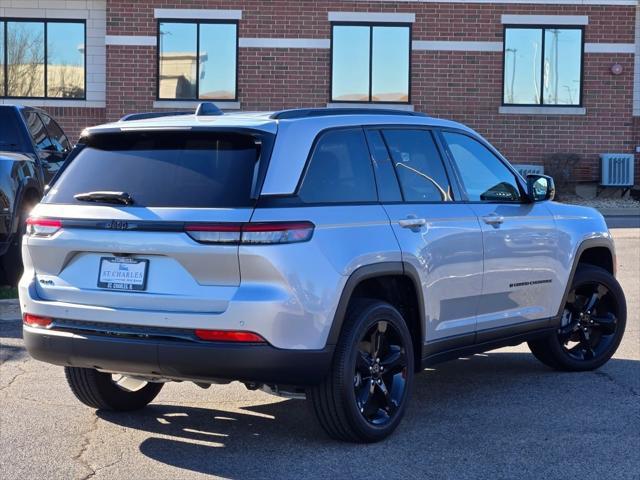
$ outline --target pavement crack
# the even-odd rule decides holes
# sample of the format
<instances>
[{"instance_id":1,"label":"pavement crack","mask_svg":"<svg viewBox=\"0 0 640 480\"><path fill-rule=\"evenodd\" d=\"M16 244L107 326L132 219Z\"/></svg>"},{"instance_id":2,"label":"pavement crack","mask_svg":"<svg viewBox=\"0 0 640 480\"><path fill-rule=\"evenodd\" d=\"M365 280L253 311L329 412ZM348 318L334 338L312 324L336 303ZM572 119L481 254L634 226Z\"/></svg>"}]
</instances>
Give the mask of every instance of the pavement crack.
<instances>
[{"instance_id":1,"label":"pavement crack","mask_svg":"<svg viewBox=\"0 0 640 480\"><path fill-rule=\"evenodd\" d=\"M17 362L13 365L20 371L18 373L14 375L6 385L2 387L0 387L0 391L3 391L9 389L16 381L19 378L23 375L27 373L28 373L28 371L24 369ZM23 363L25 362L20 362Z\"/></svg>"},{"instance_id":2,"label":"pavement crack","mask_svg":"<svg viewBox=\"0 0 640 480\"><path fill-rule=\"evenodd\" d=\"M597 370L592 372L592 373L609 381L619 387L628 392L633 396L640 397L640 392L636 391L633 387L627 385L621 382L607 372Z\"/></svg>"},{"instance_id":3,"label":"pavement crack","mask_svg":"<svg viewBox=\"0 0 640 480\"><path fill-rule=\"evenodd\" d=\"M99 416L94 415L90 428L82 434L83 441L77 454L72 457L73 460L77 462L89 472L80 480L87 480L93 477L99 469L97 470L93 468L85 457L85 455L93 440L91 435L98 429Z\"/></svg>"}]
</instances>

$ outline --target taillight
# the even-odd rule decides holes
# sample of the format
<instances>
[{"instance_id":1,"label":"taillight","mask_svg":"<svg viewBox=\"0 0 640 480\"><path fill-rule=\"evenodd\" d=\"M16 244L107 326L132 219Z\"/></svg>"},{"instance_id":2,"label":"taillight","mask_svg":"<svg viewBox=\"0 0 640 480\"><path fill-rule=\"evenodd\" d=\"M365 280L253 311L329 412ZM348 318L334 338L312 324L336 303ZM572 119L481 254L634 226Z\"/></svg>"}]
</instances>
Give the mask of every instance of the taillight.
<instances>
[{"instance_id":1,"label":"taillight","mask_svg":"<svg viewBox=\"0 0 640 480\"><path fill-rule=\"evenodd\" d=\"M195 240L201 243L259 245L293 243L304 242L311 239L315 227L313 223L305 221L297 222L275 222L232 224L192 224L184 226L186 233Z\"/></svg>"},{"instance_id":2,"label":"taillight","mask_svg":"<svg viewBox=\"0 0 640 480\"><path fill-rule=\"evenodd\" d=\"M199 339L209 341L211 341L241 343L266 343L265 339L259 335L255 333L243 331L213 330L195 329L195 334Z\"/></svg>"},{"instance_id":3,"label":"taillight","mask_svg":"<svg viewBox=\"0 0 640 480\"><path fill-rule=\"evenodd\" d=\"M186 225L184 229L187 234L196 241L201 243L224 244L238 244L241 237L241 224L194 224L192 225Z\"/></svg>"},{"instance_id":4,"label":"taillight","mask_svg":"<svg viewBox=\"0 0 640 480\"><path fill-rule=\"evenodd\" d=\"M35 217L29 217L26 221L27 228L26 230L27 236L48 237L52 235L62 228L62 221L58 219L39 218Z\"/></svg>"},{"instance_id":5,"label":"taillight","mask_svg":"<svg viewBox=\"0 0 640 480\"><path fill-rule=\"evenodd\" d=\"M25 313L23 316L23 320L24 324L31 326L40 327L48 327L52 324L53 320L51 318Z\"/></svg>"},{"instance_id":6,"label":"taillight","mask_svg":"<svg viewBox=\"0 0 640 480\"><path fill-rule=\"evenodd\" d=\"M242 228L242 233L241 244L275 244L304 242L311 239L314 229L314 224L310 222L274 222L272 223L251 223L245 224Z\"/></svg>"}]
</instances>

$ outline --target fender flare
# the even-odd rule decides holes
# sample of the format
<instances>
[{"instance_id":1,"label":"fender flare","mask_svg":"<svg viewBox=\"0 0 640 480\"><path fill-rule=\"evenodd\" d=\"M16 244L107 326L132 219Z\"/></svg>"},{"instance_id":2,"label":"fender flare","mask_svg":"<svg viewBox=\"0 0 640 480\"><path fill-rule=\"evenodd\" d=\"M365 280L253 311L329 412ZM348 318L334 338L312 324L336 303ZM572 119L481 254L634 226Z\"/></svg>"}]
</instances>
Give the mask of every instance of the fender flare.
<instances>
[{"instance_id":1,"label":"fender flare","mask_svg":"<svg viewBox=\"0 0 640 480\"><path fill-rule=\"evenodd\" d=\"M329 345L336 345L341 332L349 302L356 287L363 281L368 279L382 276L395 275L406 276L411 280L414 286L418 300L421 338L419 342L424 343L424 335L422 322L424 318L424 299L419 274L413 265L402 261L391 261L361 266L351 273L343 289L334 315L333 320L326 344Z\"/></svg>"},{"instance_id":2,"label":"fender flare","mask_svg":"<svg viewBox=\"0 0 640 480\"><path fill-rule=\"evenodd\" d=\"M26 191L32 190L36 191L41 198L42 196L42 190L37 180L32 177L27 177L19 186L16 192L15 202L12 214L12 220L11 235L14 235L18 230L19 215L23 202Z\"/></svg>"},{"instance_id":3,"label":"fender flare","mask_svg":"<svg viewBox=\"0 0 640 480\"><path fill-rule=\"evenodd\" d=\"M615 262L615 256L612 247L612 240L602 237L600 238L591 238L583 240L576 249L571 269L558 311L554 323L559 324L563 314L564 306L566 303L580 259L585 250L597 247L605 247L611 254Z\"/></svg>"}]
</instances>

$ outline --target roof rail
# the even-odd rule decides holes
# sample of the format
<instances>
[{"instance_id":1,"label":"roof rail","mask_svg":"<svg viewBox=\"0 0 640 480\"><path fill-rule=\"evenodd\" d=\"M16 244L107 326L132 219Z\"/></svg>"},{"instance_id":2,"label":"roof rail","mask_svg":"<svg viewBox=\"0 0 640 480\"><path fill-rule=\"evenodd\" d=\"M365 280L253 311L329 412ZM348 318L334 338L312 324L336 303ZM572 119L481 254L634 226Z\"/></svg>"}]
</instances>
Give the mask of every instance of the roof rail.
<instances>
[{"instance_id":1,"label":"roof rail","mask_svg":"<svg viewBox=\"0 0 640 480\"><path fill-rule=\"evenodd\" d=\"M214 103L210 102L201 102L198 106L195 112L195 116L214 116L225 115Z\"/></svg>"},{"instance_id":2,"label":"roof rail","mask_svg":"<svg viewBox=\"0 0 640 480\"><path fill-rule=\"evenodd\" d=\"M268 118L275 119L295 119L336 115L390 115L413 116L426 116L424 113L418 112L390 109L378 108L336 108L307 108L283 110L272 113Z\"/></svg>"},{"instance_id":3,"label":"roof rail","mask_svg":"<svg viewBox=\"0 0 640 480\"><path fill-rule=\"evenodd\" d=\"M141 120L161 117L183 115L191 115L193 112L185 111L164 111L162 112L150 112L134 113L126 115L120 118L119 121L126 121Z\"/></svg>"}]
</instances>

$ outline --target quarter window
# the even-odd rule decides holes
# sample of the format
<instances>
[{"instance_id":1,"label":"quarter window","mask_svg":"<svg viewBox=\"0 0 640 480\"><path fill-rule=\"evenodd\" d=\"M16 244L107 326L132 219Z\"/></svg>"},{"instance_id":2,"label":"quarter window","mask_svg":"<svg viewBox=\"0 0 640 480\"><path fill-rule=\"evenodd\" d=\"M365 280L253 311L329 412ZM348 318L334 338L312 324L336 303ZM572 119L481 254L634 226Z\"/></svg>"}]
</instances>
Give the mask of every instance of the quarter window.
<instances>
[{"instance_id":1,"label":"quarter window","mask_svg":"<svg viewBox=\"0 0 640 480\"><path fill-rule=\"evenodd\" d=\"M452 132L442 132L448 146L468 197L469 201L506 202L519 202L521 198L520 190L515 176L501 160L497 157L486 147L479 142L466 135Z\"/></svg>"},{"instance_id":2,"label":"quarter window","mask_svg":"<svg viewBox=\"0 0 640 480\"><path fill-rule=\"evenodd\" d=\"M41 113L40 116L45 126L50 138L52 144L56 151L61 152L65 152L70 150L71 146L66 135L60 127L50 116Z\"/></svg>"},{"instance_id":3,"label":"quarter window","mask_svg":"<svg viewBox=\"0 0 640 480\"><path fill-rule=\"evenodd\" d=\"M364 135L362 129L331 130L321 136L314 149L303 181L298 193L299 198L305 203L344 203L373 202L377 201L377 196L372 166Z\"/></svg>"},{"instance_id":4,"label":"quarter window","mask_svg":"<svg viewBox=\"0 0 640 480\"><path fill-rule=\"evenodd\" d=\"M217 100L235 100L237 96L236 82L237 74L237 23L159 22L158 99L169 99L192 100L198 99Z\"/></svg>"},{"instance_id":5,"label":"quarter window","mask_svg":"<svg viewBox=\"0 0 640 480\"><path fill-rule=\"evenodd\" d=\"M52 98L85 99L85 21L72 21L0 20L0 96L27 98Z\"/></svg>"},{"instance_id":6,"label":"quarter window","mask_svg":"<svg viewBox=\"0 0 640 480\"><path fill-rule=\"evenodd\" d=\"M503 103L507 105L581 105L581 83L583 40L583 30L579 28L561 28L507 27L505 31L504 52L503 93Z\"/></svg>"},{"instance_id":7,"label":"quarter window","mask_svg":"<svg viewBox=\"0 0 640 480\"><path fill-rule=\"evenodd\" d=\"M333 24L332 29L332 58L331 99L335 102L374 102L409 103L410 31L410 25L353 25Z\"/></svg>"},{"instance_id":8,"label":"quarter window","mask_svg":"<svg viewBox=\"0 0 640 480\"><path fill-rule=\"evenodd\" d=\"M42 121L36 112L32 111L28 111L24 113L24 117L31 136L35 145L38 150L55 150Z\"/></svg>"},{"instance_id":9,"label":"quarter window","mask_svg":"<svg viewBox=\"0 0 640 480\"><path fill-rule=\"evenodd\" d=\"M414 202L435 202L448 201L452 199L451 190L445 169L431 132L424 130L410 130L399 129L395 130L384 130L383 134L392 158L405 201Z\"/></svg>"}]
</instances>

